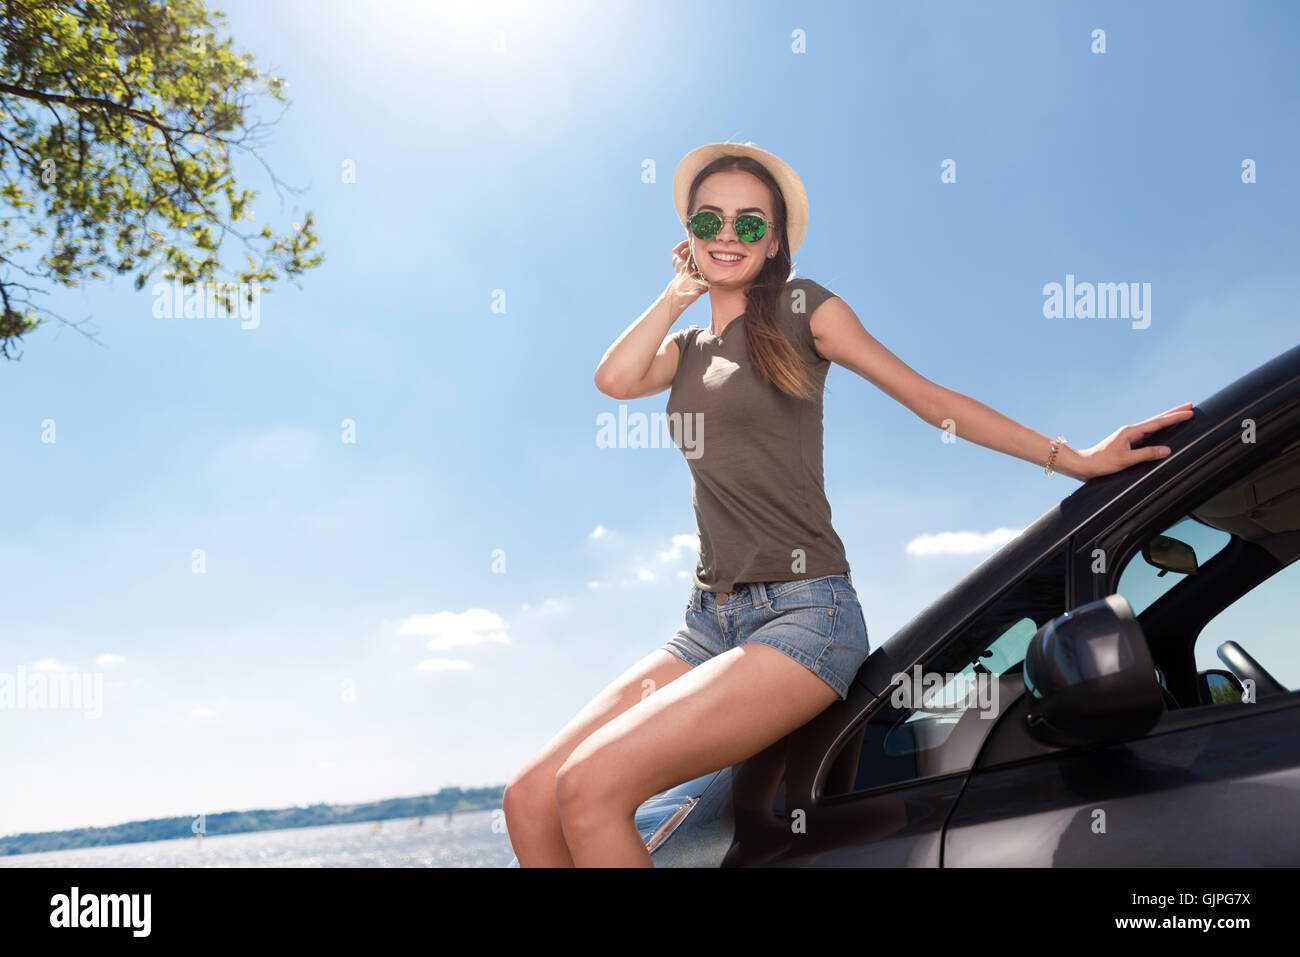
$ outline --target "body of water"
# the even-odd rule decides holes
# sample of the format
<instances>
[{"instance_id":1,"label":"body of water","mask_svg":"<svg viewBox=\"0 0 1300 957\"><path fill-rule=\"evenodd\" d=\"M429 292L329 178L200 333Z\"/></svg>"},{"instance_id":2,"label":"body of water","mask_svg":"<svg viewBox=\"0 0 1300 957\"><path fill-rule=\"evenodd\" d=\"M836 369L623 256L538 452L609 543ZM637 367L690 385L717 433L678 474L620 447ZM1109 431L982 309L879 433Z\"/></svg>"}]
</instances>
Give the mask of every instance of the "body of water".
<instances>
[{"instance_id":1,"label":"body of water","mask_svg":"<svg viewBox=\"0 0 1300 957\"><path fill-rule=\"evenodd\" d=\"M506 833L493 831L494 821L502 818L498 809L422 818L420 824L413 818L252 832L116 845L58 851L0 856L1 867L506 867L514 856Z\"/></svg>"}]
</instances>

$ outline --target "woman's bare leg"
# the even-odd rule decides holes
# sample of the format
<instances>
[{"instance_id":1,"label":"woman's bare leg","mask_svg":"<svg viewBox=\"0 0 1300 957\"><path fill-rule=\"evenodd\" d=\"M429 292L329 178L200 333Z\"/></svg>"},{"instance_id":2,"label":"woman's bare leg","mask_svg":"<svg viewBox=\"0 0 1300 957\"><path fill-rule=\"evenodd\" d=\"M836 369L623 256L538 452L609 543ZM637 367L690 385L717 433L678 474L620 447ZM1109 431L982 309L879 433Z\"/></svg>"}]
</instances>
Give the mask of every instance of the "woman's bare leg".
<instances>
[{"instance_id":1,"label":"woman's bare leg","mask_svg":"<svg viewBox=\"0 0 1300 957\"><path fill-rule=\"evenodd\" d=\"M558 770L577 745L594 731L635 705L651 694L692 669L691 665L661 647L642 658L606 687L556 734L548 744L510 779L503 798L503 807L510 841L520 866L575 866L564 838L556 795L556 778Z\"/></svg>"},{"instance_id":2,"label":"woman's bare leg","mask_svg":"<svg viewBox=\"0 0 1300 957\"><path fill-rule=\"evenodd\" d=\"M652 866L652 860L632 820L636 808L648 797L668 787L745 760L808 722L838 699L837 691L806 667L771 646L756 643L737 647L710 659L658 694L622 713L582 739L556 774L556 789L566 846L578 866Z\"/></svg>"}]
</instances>

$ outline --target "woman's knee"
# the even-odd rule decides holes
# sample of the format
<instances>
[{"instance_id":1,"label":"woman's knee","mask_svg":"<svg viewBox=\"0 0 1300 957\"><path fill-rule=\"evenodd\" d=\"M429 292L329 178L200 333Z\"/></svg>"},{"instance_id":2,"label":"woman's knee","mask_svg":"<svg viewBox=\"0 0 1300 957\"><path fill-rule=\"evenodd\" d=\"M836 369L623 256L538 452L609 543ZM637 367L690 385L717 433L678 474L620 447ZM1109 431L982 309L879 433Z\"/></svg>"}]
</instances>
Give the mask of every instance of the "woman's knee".
<instances>
[{"instance_id":1,"label":"woman's knee","mask_svg":"<svg viewBox=\"0 0 1300 957\"><path fill-rule=\"evenodd\" d=\"M566 761L557 772L555 780L556 803L559 816L566 829L581 829L587 825L602 826L612 815L623 816L633 813L641 802L623 788L597 755Z\"/></svg>"},{"instance_id":2,"label":"woman's knee","mask_svg":"<svg viewBox=\"0 0 1300 957\"><path fill-rule=\"evenodd\" d=\"M534 769L514 775L507 784L502 799L502 806L507 822L529 820L541 813L549 812L555 814L557 807L554 776L540 770Z\"/></svg>"},{"instance_id":3,"label":"woman's knee","mask_svg":"<svg viewBox=\"0 0 1300 957\"><path fill-rule=\"evenodd\" d=\"M586 768L582 762L565 762L557 772L554 781L554 790L559 817L566 826L572 828L585 821L584 809L590 810L596 797L592 792Z\"/></svg>"}]
</instances>

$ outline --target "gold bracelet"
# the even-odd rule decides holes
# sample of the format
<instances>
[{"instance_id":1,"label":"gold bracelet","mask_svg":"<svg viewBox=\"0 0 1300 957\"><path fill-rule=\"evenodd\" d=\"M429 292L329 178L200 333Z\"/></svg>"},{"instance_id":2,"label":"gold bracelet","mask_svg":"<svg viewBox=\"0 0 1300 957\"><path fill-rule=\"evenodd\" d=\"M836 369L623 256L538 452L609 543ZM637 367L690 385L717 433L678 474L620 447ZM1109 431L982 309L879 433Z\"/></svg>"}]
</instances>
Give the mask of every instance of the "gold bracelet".
<instances>
[{"instance_id":1,"label":"gold bracelet","mask_svg":"<svg viewBox=\"0 0 1300 957\"><path fill-rule=\"evenodd\" d=\"M1053 471L1053 463L1061 445L1067 442L1064 436L1058 435L1056 439L1052 444L1051 449L1045 468L1045 474L1050 475Z\"/></svg>"}]
</instances>

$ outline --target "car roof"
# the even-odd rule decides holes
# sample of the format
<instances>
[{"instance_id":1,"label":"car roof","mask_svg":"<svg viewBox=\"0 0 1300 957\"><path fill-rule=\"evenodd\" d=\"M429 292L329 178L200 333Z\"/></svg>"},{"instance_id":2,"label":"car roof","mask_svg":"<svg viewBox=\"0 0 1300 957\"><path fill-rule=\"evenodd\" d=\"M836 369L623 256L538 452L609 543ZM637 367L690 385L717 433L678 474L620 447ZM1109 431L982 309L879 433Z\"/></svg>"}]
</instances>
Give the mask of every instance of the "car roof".
<instances>
[{"instance_id":1,"label":"car roof","mask_svg":"<svg viewBox=\"0 0 1300 957\"><path fill-rule=\"evenodd\" d=\"M1015 580L1066 543L1080 527L1160 469L1169 467L1179 456L1224 423L1267 395L1300 389L1300 344L1267 361L1194 406L1196 415L1148 438L1171 447L1170 455L1083 483L984 561L887 639L880 648L885 658L904 666L922 657L969 614L1002 590L1002 586Z\"/></svg>"}]
</instances>

